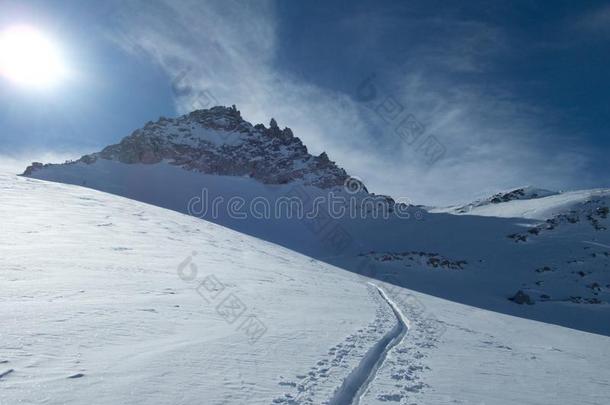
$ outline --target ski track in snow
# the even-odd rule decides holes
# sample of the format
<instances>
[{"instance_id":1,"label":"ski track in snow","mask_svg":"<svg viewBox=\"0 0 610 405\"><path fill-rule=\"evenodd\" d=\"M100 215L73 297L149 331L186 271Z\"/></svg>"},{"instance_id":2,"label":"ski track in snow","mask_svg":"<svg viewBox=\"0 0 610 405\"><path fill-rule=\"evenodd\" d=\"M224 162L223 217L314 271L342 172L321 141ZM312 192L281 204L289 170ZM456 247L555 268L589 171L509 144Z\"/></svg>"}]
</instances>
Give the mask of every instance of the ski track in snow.
<instances>
[{"instance_id":1,"label":"ski track in snow","mask_svg":"<svg viewBox=\"0 0 610 405\"><path fill-rule=\"evenodd\" d=\"M378 368L383 364L390 350L400 343L407 333L408 329L408 321L397 306L386 294L380 287L374 284L370 283L370 285L374 286L387 304L392 310L396 318L396 323L392 329L383 336L366 354L358 366L354 369L335 393L329 404L334 405L351 404L356 405L360 403L360 399L366 393L369 386L376 377Z\"/></svg>"},{"instance_id":2,"label":"ski track in snow","mask_svg":"<svg viewBox=\"0 0 610 405\"><path fill-rule=\"evenodd\" d=\"M327 357L317 362L306 375L296 375L301 380L297 382L282 379L279 383L280 386L292 387L293 391L275 399L274 403L292 405L322 403L330 405L357 405L366 392L369 386L376 378L378 369L384 362L389 352L401 342L407 333L409 322L398 307L379 286L368 282L369 296L378 303L378 308L375 321L369 324L366 329L360 329L354 334L347 337L343 343L339 343L328 351ZM318 389L327 382L331 382L328 377L335 373L345 372L348 363L354 363L346 360L354 356L362 357L357 366L347 373L343 379L341 385L336 388L331 399L316 398Z\"/></svg>"},{"instance_id":3,"label":"ski track in snow","mask_svg":"<svg viewBox=\"0 0 610 405\"><path fill-rule=\"evenodd\" d=\"M306 372L296 375L295 381L289 378L281 377L280 386L287 387L289 391L274 399L273 403L278 404L296 405L329 404L328 394L337 390L337 386L350 375L353 365L359 363L367 354L371 347L375 346L395 324L395 316L376 288L372 284L367 285L369 296L377 305L375 319L366 326L349 335L341 342L330 348L320 360Z\"/></svg>"}]
</instances>

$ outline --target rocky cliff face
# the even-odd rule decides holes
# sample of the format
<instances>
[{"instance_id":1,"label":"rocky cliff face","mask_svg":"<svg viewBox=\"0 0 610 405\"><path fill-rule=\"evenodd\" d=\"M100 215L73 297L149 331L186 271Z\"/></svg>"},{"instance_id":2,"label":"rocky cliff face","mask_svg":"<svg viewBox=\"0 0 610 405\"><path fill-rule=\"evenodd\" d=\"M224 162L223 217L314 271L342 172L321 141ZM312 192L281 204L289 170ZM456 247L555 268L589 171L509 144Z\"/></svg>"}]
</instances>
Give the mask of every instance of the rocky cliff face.
<instances>
[{"instance_id":1,"label":"rocky cliff face","mask_svg":"<svg viewBox=\"0 0 610 405\"><path fill-rule=\"evenodd\" d=\"M473 208L480 207L492 204L499 204L519 200L528 200L546 197L559 194L559 192L527 186L508 191L497 193L490 197L480 200L475 201L469 204L456 208L455 212L462 213L469 213Z\"/></svg>"},{"instance_id":2,"label":"rocky cliff face","mask_svg":"<svg viewBox=\"0 0 610 405\"><path fill-rule=\"evenodd\" d=\"M511 191L498 193L494 195L485 201L490 203L495 204L517 200L523 200L541 198L549 196L558 194L558 192L542 189L532 187L528 185L528 187L519 188Z\"/></svg>"},{"instance_id":3,"label":"rocky cliff face","mask_svg":"<svg viewBox=\"0 0 610 405\"><path fill-rule=\"evenodd\" d=\"M323 153L317 156L309 154L305 145L292 132L289 128L280 129L275 120L271 119L269 127L261 124L254 125L242 119L240 112L234 107L223 107L217 106L210 109L198 110L174 119L161 117L157 122L150 122L123 139L120 143L106 147L100 152L84 156L75 162L67 162L66 164L80 163L93 164L99 159L113 160L128 164L153 164L164 161L183 168L208 174L239 176L249 176L267 184L284 184L300 179L304 184L316 186L325 189L343 185L349 176ZM26 169L25 176L46 166L40 163L35 163Z\"/></svg>"}]
</instances>

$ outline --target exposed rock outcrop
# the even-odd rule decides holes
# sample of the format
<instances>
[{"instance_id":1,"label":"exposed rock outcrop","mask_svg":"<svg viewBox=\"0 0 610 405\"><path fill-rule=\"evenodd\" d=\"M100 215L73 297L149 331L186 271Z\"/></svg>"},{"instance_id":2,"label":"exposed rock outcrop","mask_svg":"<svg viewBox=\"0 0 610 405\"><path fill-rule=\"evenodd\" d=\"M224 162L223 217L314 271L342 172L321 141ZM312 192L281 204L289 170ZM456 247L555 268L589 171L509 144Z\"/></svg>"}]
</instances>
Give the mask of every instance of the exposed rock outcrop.
<instances>
[{"instance_id":1,"label":"exposed rock outcrop","mask_svg":"<svg viewBox=\"0 0 610 405\"><path fill-rule=\"evenodd\" d=\"M94 164L98 159L114 160L127 164L155 164L163 161L191 170L209 174L240 176L249 176L267 184L284 184L297 180L302 180L303 184L316 186L324 189L343 186L349 177L345 171L330 160L326 152L316 156L309 154L306 147L290 128L280 129L276 120L272 118L268 128L262 124L253 125L243 119L235 106L229 107L218 106L209 109L197 110L175 119L162 117L157 122L149 122L142 128L135 131L117 144L108 146L100 152L84 156L74 163ZM26 169L24 176L47 166L40 163L35 163Z\"/></svg>"}]
</instances>

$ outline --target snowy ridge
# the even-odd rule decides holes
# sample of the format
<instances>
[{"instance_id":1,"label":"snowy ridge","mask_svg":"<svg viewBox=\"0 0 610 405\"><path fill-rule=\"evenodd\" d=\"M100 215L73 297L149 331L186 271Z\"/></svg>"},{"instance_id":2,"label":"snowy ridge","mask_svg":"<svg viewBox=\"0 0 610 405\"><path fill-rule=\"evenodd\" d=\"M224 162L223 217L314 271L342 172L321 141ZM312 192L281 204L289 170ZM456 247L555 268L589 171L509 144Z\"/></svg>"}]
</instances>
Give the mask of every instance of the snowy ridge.
<instances>
[{"instance_id":1,"label":"snowy ridge","mask_svg":"<svg viewBox=\"0 0 610 405\"><path fill-rule=\"evenodd\" d=\"M560 214L564 214L574 210L578 210L584 205L591 205L596 203L607 205L610 189L598 189L563 192L559 193L535 188L524 188L508 193L498 194L504 196L514 196L515 191L526 190L523 195L519 194L515 197L491 203L492 197L481 202L472 203L464 206L441 208L431 208L429 212L502 217L507 218L523 218L545 220Z\"/></svg>"},{"instance_id":2,"label":"snowy ridge","mask_svg":"<svg viewBox=\"0 0 610 405\"><path fill-rule=\"evenodd\" d=\"M299 138L294 136L289 128L280 129L275 120L271 119L269 129L261 124L253 125L243 119L236 107L217 107L194 111L186 115L176 118L161 117L158 121L148 123L125 138L118 144L108 146L100 152L84 156L75 162L65 162L66 166L81 163L88 165L94 164L100 159L110 160L128 164L155 164L165 161L185 169L208 174L238 176L249 176L267 184L285 184L298 179L309 185L314 185L324 189L343 185L348 176L345 171L329 160L326 152L313 157ZM25 170L24 175L32 176L34 172L54 166L35 162Z\"/></svg>"},{"instance_id":3,"label":"snowy ridge","mask_svg":"<svg viewBox=\"0 0 610 405\"><path fill-rule=\"evenodd\" d=\"M474 209L491 205L506 203L512 201L531 200L550 196L560 194L559 192L552 191L531 186L527 186L497 193L490 197L470 203L465 205L440 209L439 212L469 213Z\"/></svg>"}]
</instances>

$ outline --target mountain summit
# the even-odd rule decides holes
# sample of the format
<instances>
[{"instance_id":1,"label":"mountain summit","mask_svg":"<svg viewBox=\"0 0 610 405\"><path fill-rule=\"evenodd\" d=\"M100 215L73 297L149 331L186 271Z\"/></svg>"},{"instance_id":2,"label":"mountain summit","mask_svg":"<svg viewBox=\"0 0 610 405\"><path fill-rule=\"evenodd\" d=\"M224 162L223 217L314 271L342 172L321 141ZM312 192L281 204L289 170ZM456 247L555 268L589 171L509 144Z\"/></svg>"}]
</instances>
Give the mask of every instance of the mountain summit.
<instances>
[{"instance_id":1,"label":"mountain summit","mask_svg":"<svg viewBox=\"0 0 610 405\"><path fill-rule=\"evenodd\" d=\"M160 118L155 122L149 122L142 128L135 131L117 144L108 146L99 152L83 156L79 160L65 164L85 163L89 165L101 159L116 161L127 164L154 164L164 161L182 168L207 174L238 176L248 176L267 184L285 184L301 178L304 185L310 185L325 189L343 185L349 177L345 171L329 159L326 153L315 156L309 154L307 148L298 137L294 136L290 128L280 129L275 119L271 119L269 128L262 124L253 125L243 119L236 107L217 106L209 109L197 110L177 118ZM49 166L35 162L25 170L24 175L30 175L38 169Z\"/></svg>"}]
</instances>

